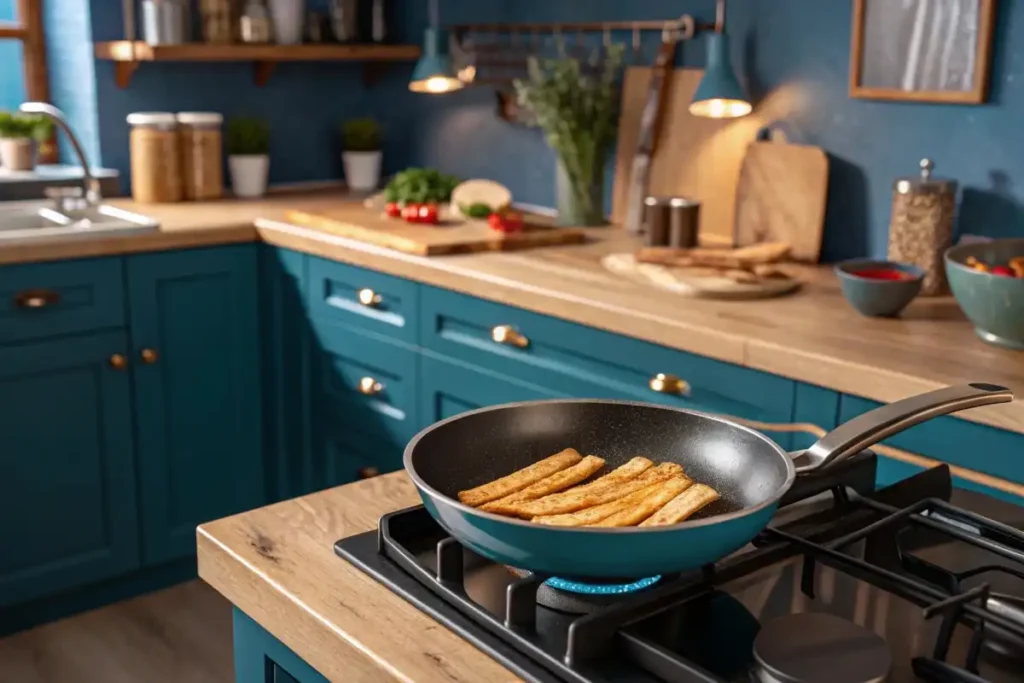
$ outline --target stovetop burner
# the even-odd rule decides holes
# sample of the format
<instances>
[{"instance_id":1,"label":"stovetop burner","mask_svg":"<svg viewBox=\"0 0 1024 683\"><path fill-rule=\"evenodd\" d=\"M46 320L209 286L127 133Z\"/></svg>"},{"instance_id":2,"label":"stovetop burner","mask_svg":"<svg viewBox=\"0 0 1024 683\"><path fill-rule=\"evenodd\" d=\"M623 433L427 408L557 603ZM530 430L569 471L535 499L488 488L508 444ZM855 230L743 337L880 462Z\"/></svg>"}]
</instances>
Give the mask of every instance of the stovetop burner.
<instances>
[{"instance_id":1,"label":"stovetop burner","mask_svg":"<svg viewBox=\"0 0 1024 683\"><path fill-rule=\"evenodd\" d=\"M859 682L884 677L882 664L889 661L887 682L1004 683L1019 681L1024 649L1024 604L1003 598L1024 593L1004 584L1003 579L1024 580L1024 533L985 518L1024 515L1019 509L989 498L967 502L983 516L945 503L953 492L948 467L934 469L874 493L875 456L863 455L849 460L825 478L801 478L766 531L741 552L693 574L603 583L536 576L497 565L467 550L443 532L422 507L383 516L378 531L344 539L336 544L336 552L529 682L540 683L748 683L761 680L802 681L817 670L812 659L794 657L798 652L831 653L827 683ZM878 643L888 644L886 660ZM807 632L819 639L808 646Z\"/></svg>"}]
</instances>

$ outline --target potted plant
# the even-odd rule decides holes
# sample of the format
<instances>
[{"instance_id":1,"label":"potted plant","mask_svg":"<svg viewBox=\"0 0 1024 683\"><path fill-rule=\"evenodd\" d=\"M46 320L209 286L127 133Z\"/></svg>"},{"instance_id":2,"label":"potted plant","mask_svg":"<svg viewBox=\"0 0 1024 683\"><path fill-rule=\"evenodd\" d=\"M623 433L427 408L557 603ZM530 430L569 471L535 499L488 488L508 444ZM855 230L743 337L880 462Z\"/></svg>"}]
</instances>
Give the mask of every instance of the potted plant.
<instances>
[{"instance_id":1,"label":"potted plant","mask_svg":"<svg viewBox=\"0 0 1024 683\"><path fill-rule=\"evenodd\" d=\"M45 117L7 112L0 112L0 166L13 171L30 171L35 168L37 144L48 142L53 133L53 123Z\"/></svg>"},{"instance_id":2,"label":"potted plant","mask_svg":"<svg viewBox=\"0 0 1024 683\"><path fill-rule=\"evenodd\" d=\"M381 145L382 139L382 129L380 124L372 118L362 118L346 121L342 125L343 151L342 155L346 182L351 190L364 192L374 190L379 186L380 180L382 157Z\"/></svg>"},{"instance_id":3,"label":"potted plant","mask_svg":"<svg viewBox=\"0 0 1024 683\"><path fill-rule=\"evenodd\" d=\"M604 209L604 169L616 134L619 114L619 86L624 50L623 45L610 45L588 63L566 55L553 59L529 58L527 79L514 81L519 102L532 116L532 125L542 128L549 146L555 151L558 162L556 185L558 205L558 224L564 225L592 226L605 224Z\"/></svg>"},{"instance_id":4,"label":"potted plant","mask_svg":"<svg viewBox=\"0 0 1024 683\"><path fill-rule=\"evenodd\" d=\"M228 120L226 131L226 143L232 188L236 197L255 198L263 196L266 191L269 166L269 139L270 135L269 124L262 118L240 117Z\"/></svg>"}]
</instances>

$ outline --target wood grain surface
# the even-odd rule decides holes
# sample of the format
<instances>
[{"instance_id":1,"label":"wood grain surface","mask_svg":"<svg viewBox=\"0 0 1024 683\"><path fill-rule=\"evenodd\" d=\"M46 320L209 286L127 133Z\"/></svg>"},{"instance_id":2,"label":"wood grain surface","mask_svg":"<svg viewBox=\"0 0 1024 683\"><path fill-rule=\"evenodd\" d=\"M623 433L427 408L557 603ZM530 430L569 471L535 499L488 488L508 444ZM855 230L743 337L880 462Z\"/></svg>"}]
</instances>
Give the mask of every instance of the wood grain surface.
<instances>
[{"instance_id":1,"label":"wood grain surface","mask_svg":"<svg viewBox=\"0 0 1024 683\"><path fill-rule=\"evenodd\" d=\"M791 245L791 257L798 261L818 263L824 227L828 182L828 158L822 149L812 146L791 144L779 141L759 141L750 143L743 161L736 197L736 242L739 247L766 242L784 242Z\"/></svg>"}]
</instances>

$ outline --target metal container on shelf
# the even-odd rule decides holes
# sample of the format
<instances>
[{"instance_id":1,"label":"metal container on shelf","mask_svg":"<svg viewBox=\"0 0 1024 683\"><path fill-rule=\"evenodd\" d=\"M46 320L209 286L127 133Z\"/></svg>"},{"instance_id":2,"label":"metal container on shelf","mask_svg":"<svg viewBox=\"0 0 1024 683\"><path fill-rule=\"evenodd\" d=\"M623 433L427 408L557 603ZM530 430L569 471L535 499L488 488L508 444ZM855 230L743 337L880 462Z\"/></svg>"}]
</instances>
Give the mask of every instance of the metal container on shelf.
<instances>
[{"instance_id":1,"label":"metal container on shelf","mask_svg":"<svg viewBox=\"0 0 1024 683\"><path fill-rule=\"evenodd\" d=\"M142 35L144 42L151 45L163 45L180 44L188 42L190 20L188 3L184 0L142 0L141 13Z\"/></svg>"},{"instance_id":2,"label":"metal container on shelf","mask_svg":"<svg viewBox=\"0 0 1024 683\"><path fill-rule=\"evenodd\" d=\"M647 246L667 246L677 248L689 248L697 246L699 224L700 202L682 197L664 197L648 196L644 201L644 216L643 229Z\"/></svg>"},{"instance_id":3,"label":"metal container on shelf","mask_svg":"<svg viewBox=\"0 0 1024 683\"><path fill-rule=\"evenodd\" d=\"M924 159L920 162L921 176L901 178L894 183L893 203L887 254L889 260L915 264L926 271L921 294L934 296L947 293L948 289L942 255L952 244L956 203L957 181L933 177L935 164L929 159Z\"/></svg>"}]
</instances>

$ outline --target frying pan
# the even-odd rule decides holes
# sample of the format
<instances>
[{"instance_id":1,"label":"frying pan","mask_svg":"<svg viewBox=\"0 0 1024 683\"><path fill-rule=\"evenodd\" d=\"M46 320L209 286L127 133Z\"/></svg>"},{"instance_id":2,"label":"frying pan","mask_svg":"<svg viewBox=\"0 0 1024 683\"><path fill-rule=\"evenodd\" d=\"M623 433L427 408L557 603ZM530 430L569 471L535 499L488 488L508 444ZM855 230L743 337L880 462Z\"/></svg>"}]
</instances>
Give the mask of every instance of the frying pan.
<instances>
[{"instance_id":1,"label":"frying pan","mask_svg":"<svg viewBox=\"0 0 1024 683\"><path fill-rule=\"evenodd\" d=\"M722 417L696 411L636 402L601 400L552 400L505 404L464 413L436 423L415 435L404 452L404 464L429 513L450 535L479 554L508 566L556 576L606 579L643 577L691 570L716 561L744 546L769 523L781 500L797 476L809 476L900 431L933 417L981 405L1011 401L1013 393L1001 386L977 383L944 388L877 408L834 429L805 451L788 453L767 436ZM548 526L485 512L458 502L457 492L497 479L568 447L605 458L609 470L637 455L680 464L691 479L715 487L722 499L681 524L652 527L602 528Z\"/></svg>"}]
</instances>

